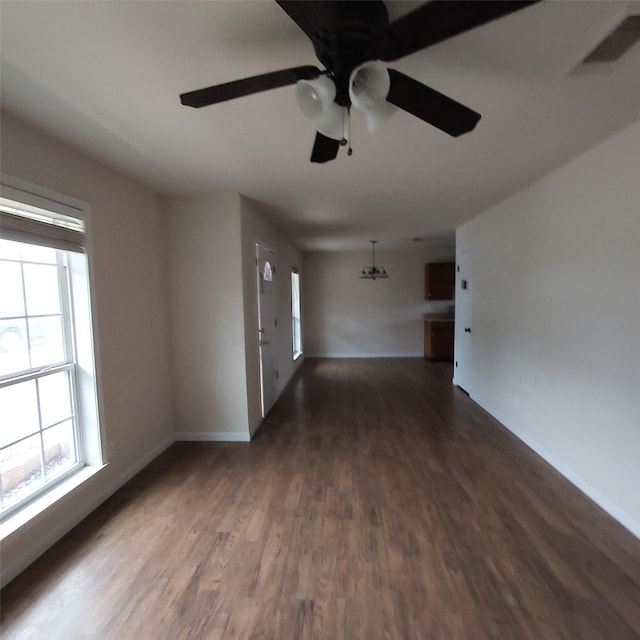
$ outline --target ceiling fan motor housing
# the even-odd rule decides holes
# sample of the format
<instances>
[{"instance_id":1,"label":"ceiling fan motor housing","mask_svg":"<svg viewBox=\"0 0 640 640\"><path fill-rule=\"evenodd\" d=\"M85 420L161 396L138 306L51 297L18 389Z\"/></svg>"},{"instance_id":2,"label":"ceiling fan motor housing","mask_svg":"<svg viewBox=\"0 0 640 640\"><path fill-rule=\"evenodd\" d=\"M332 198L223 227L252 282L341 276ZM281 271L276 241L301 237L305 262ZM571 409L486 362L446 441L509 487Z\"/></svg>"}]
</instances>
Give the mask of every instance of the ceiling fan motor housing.
<instances>
[{"instance_id":1,"label":"ceiling fan motor housing","mask_svg":"<svg viewBox=\"0 0 640 640\"><path fill-rule=\"evenodd\" d=\"M333 2L324 4L330 9L324 12L323 20L319 22L317 31L313 32L310 37L317 57L334 79L337 88L336 103L349 108L351 104L349 94L349 78L354 69L370 59L368 52L377 35L388 26L388 14L384 3L378 0L368 0L360 2Z\"/></svg>"}]
</instances>

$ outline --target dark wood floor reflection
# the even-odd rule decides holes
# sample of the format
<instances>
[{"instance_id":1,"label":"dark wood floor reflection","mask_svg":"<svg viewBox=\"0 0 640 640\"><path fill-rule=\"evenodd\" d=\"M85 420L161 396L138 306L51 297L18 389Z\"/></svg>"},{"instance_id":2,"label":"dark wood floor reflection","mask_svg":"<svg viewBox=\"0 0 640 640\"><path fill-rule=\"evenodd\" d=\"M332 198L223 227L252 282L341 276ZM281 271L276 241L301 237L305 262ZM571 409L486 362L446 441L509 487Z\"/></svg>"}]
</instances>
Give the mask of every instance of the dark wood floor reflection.
<instances>
[{"instance_id":1,"label":"dark wood floor reflection","mask_svg":"<svg viewBox=\"0 0 640 640\"><path fill-rule=\"evenodd\" d=\"M3 638L226 639L466 639L593 639L622 640L640 637L640 543L450 384L450 366L416 359L307 360L251 444L180 443L172 447L3 591Z\"/></svg>"}]
</instances>

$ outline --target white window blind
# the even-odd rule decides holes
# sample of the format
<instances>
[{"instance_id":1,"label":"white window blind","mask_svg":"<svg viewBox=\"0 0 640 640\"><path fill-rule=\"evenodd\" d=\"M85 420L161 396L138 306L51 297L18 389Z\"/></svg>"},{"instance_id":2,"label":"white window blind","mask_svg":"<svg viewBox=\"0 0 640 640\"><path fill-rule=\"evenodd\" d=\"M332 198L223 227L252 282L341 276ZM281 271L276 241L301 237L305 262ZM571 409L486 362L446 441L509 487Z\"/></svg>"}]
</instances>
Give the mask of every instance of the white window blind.
<instances>
[{"instance_id":1,"label":"white window blind","mask_svg":"<svg viewBox=\"0 0 640 640\"><path fill-rule=\"evenodd\" d=\"M0 197L0 239L38 245L66 251L85 252L85 229L84 220L66 213L42 209L38 207L23 203L14 201L5 197Z\"/></svg>"}]
</instances>

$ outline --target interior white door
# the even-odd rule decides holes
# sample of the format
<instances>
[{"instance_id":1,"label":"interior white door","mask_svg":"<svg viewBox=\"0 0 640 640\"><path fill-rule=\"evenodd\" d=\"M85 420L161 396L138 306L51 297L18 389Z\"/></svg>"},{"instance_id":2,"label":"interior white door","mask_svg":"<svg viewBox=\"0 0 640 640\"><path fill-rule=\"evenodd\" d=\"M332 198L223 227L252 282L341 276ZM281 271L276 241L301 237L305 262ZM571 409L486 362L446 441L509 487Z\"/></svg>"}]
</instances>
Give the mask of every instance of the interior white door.
<instances>
[{"instance_id":1,"label":"interior white door","mask_svg":"<svg viewBox=\"0 0 640 640\"><path fill-rule=\"evenodd\" d=\"M277 303L276 268L275 253L258 244L256 246L258 301L258 342L260 358L261 398L262 417L265 417L275 402L277 391L277 372L275 359L277 351Z\"/></svg>"},{"instance_id":2,"label":"interior white door","mask_svg":"<svg viewBox=\"0 0 640 640\"><path fill-rule=\"evenodd\" d=\"M471 368L472 312L472 252L468 250L457 255L456 274L455 309L455 335L454 358L454 377L452 382L470 394L471 384Z\"/></svg>"}]
</instances>

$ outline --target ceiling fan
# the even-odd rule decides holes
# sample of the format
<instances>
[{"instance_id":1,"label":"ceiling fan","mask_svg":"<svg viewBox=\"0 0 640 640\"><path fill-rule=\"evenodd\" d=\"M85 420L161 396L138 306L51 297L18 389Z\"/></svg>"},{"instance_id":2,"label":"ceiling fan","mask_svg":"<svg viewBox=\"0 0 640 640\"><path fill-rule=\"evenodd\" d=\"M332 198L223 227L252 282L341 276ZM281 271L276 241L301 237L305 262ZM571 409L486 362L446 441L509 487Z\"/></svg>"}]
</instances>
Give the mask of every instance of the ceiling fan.
<instances>
[{"instance_id":1,"label":"ceiling fan","mask_svg":"<svg viewBox=\"0 0 640 640\"><path fill-rule=\"evenodd\" d=\"M455 137L474 129L481 116L474 111L397 70L385 68L381 61L391 62L461 33L533 4L539 0L431 0L390 24L387 10L382 0L311 0L275 0L278 4L311 40L316 54L325 69L306 65L255 76L180 94L182 105L199 108L256 93L295 84L298 103L303 112L316 126L317 131L310 162L322 163L335 159L340 146L347 144L350 106L363 110L370 131L399 108Z\"/></svg>"}]
</instances>

